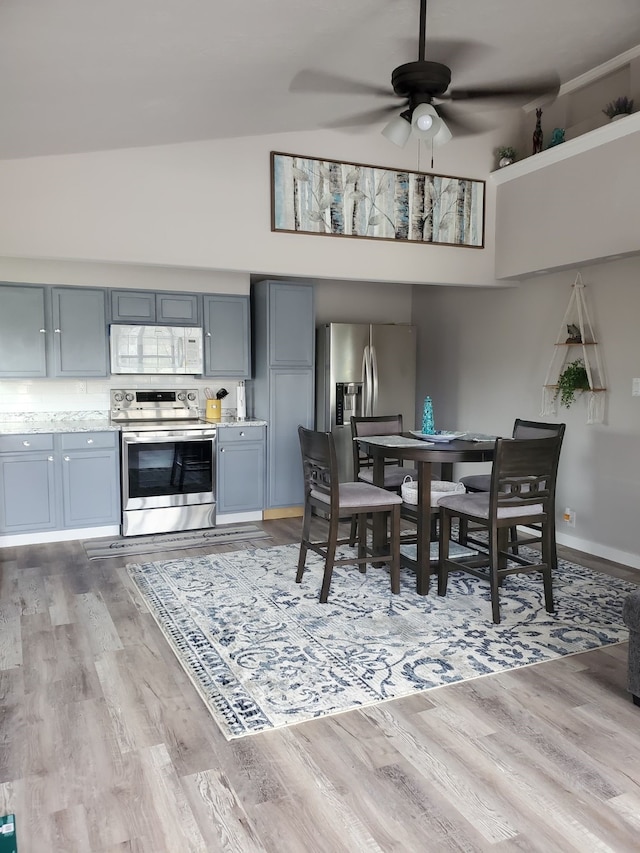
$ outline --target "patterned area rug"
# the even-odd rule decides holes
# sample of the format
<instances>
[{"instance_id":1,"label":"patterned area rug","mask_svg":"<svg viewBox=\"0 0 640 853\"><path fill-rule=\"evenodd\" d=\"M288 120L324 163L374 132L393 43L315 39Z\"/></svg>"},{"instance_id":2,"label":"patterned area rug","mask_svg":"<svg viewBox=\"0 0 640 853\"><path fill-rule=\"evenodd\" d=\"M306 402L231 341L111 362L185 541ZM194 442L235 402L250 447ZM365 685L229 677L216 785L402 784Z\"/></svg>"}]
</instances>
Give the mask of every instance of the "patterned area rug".
<instances>
[{"instance_id":1,"label":"patterned area rug","mask_svg":"<svg viewBox=\"0 0 640 853\"><path fill-rule=\"evenodd\" d=\"M294 582L299 546L289 545L192 558L135 564L127 567L165 636L228 740L392 699L439 686L556 658L629 639L621 617L623 599L635 586L561 559L554 583L556 614L546 614L539 575L513 575L506 578L501 589L501 625L492 624L488 584L462 573L450 576L447 597L438 597L433 584L427 597L416 595L414 574L403 572L400 596L391 596L387 571L369 566L364 576L353 565L335 569L328 605L318 604L323 563L310 553L302 585Z\"/></svg>"}]
</instances>

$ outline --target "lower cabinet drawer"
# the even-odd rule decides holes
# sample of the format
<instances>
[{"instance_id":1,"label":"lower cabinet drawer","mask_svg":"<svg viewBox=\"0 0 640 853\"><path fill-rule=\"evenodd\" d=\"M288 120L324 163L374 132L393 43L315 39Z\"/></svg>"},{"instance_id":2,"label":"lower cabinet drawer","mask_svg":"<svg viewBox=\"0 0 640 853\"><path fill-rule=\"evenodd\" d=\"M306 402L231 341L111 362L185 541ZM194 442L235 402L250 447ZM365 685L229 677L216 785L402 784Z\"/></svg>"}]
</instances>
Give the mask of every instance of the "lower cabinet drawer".
<instances>
[{"instance_id":1,"label":"lower cabinet drawer","mask_svg":"<svg viewBox=\"0 0 640 853\"><path fill-rule=\"evenodd\" d=\"M266 428L263 426L240 426L236 427L222 427L217 430L217 439L219 444L224 444L228 442L243 441L260 441L264 439Z\"/></svg>"},{"instance_id":2,"label":"lower cabinet drawer","mask_svg":"<svg viewBox=\"0 0 640 853\"><path fill-rule=\"evenodd\" d=\"M0 435L0 452L39 451L53 450L54 444L54 438L53 434L34 433L33 434Z\"/></svg>"},{"instance_id":3,"label":"lower cabinet drawer","mask_svg":"<svg viewBox=\"0 0 640 853\"><path fill-rule=\"evenodd\" d=\"M117 438L119 434L117 431L102 431L100 432L88 432L66 433L61 435L61 446L63 450L71 450L110 449L115 448L117 443Z\"/></svg>"}]
</instances>

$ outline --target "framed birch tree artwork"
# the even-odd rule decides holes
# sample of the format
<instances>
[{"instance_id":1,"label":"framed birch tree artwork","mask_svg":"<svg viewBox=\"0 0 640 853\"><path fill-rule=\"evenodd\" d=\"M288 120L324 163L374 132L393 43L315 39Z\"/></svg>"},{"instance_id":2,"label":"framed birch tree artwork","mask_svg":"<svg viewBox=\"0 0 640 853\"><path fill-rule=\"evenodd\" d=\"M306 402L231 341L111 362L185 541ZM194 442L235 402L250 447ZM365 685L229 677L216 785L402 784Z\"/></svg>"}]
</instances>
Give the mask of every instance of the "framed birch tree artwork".
<instances>
[{"instance_id":1,"label":"framed birch tree artwork","mask_svg":"<svg viewBox=\"0 0 640 853\"><path fill-rule=\"evenodd\" d=\"M485 181L473 179L408 171L398 171L369 165L311 158L271 151L271 231L386 240L479 248L484 246Z\"/></svg>"}]
</instances>

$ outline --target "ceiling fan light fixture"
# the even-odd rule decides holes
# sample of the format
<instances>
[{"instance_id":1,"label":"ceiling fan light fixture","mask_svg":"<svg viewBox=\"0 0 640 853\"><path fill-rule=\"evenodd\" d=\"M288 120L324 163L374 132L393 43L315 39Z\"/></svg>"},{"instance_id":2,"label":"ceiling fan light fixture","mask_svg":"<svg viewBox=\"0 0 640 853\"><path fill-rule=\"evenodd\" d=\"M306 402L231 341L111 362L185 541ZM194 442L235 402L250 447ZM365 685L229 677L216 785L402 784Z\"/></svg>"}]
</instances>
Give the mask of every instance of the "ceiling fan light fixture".
<instances>
[{"instance_id":1,"label":"ceiling fan light fixture","mask_svg":"<svg viewBox=\"0 0 640 853\"><path fill-rule=\"evenodd\" d=\"M412 129L410 119L410 115L405 111L398 116L392 119L384 128L381 132L390 142L400 147L404 147L411 135Z\"/></svg>"},{"instance_id":2,"label":"ceiling fan light fixture","mask_svg":"<svg viewBox=\"0 0 640 853\"><path fill-rule=\"evenodd\" d=\"M435 148L441 146L449 142L452 138L452 133L442 118L440 118L440 128L432 140L432 144Z\"/></svg>"},{"instance_id":3,"label":"ceiling fan light fixture","mask_svg":"<svg viewBox=\"0 0 640 853\"><path fill-rule=\"evenodd\" d=\"M421 139L433 139L440 130L442 126L442 122L435 109L431 104L419 104L414 108L411 121L413 130Z\"/></svg>"}]
</instances>

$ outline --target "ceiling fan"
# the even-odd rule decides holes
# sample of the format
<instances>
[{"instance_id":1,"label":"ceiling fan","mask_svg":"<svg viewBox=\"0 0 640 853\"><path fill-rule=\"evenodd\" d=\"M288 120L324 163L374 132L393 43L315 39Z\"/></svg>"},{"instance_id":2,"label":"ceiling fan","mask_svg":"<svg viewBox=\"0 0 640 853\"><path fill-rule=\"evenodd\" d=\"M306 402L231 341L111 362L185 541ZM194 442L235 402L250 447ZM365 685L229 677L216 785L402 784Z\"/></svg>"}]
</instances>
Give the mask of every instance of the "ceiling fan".
<instances>
[{"instance_id":1,"label":"ceiling fan","mask_svg":"<svg viewBox=\"0 0 640 853\"><path fill-rule=\"evenodd\" d=\"M399 114L397 102L324 125L333 128L375 124L395 112L396 116L381 132L395 144L403 146L412 134L437 145L449 141L454 133L460 137L484 130L472 116L463 116L450 104L477 103L483 100L491 102L492 106L507 106L544 96L555 97L560 86L556 78L536 79L523 84L503 85L487 85L462 89L450 88L452 69L442 62L426 60L426 22L427 0L420 0L418 52L418 60L402 64L393 70L391 76L391 90L326 72L310 70L300 71L291 83L290 90L331 94L359 94L389 97L397 96L405 101ZM466 43L455 45L458 54L466 51L468 55L479 46ZM440 44L440 51L452 51L452 45Z\"/></svg>"}]
</instances>

